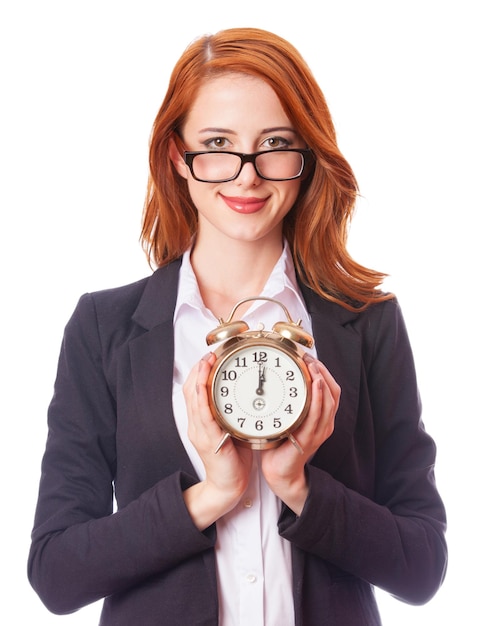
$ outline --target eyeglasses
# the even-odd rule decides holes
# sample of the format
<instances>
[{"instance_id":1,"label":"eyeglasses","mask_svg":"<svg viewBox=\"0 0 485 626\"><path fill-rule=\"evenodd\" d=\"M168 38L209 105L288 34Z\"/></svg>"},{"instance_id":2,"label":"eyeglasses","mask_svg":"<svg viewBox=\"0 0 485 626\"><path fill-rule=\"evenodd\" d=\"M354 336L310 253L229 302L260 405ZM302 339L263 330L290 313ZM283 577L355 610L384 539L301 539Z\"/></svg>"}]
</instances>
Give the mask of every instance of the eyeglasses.
<instances>
[{"instance_id":1,"label":"eyeglasses","mask_svg":"<svg viewBox=\"0 0 485 626\"><path fill-rule=\"evenodd\" d=\"M277 149L248 154L222 151L184 151L184 160L195 180L202 182L215 183L227 182L237 178L245 163L252 163L259 177L266 180L277 181L286 181L299 178L304 171L306 163L310 161L312 157L311 149L289 149L285 150Z\"/></svg>"}]
</instances>

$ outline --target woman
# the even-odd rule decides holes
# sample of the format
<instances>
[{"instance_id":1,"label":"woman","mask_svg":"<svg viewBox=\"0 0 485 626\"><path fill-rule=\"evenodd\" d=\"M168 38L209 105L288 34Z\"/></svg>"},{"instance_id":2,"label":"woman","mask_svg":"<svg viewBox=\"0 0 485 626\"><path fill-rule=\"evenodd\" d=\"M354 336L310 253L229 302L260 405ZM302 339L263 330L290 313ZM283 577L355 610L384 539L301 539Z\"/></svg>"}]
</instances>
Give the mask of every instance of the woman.
<instances>
[{"instance_id":1,"label":"woman","mask_svg":"<svg viewBox=\"0 0 485 626\"><path fill-rule=\"evenodd\" d=\"M29 561L29 579L50 611L67 613L105 597L101 624L150 626L157 624L372 625L380 623L372 587L378 586L408 603L425 603L439 588L446 568L445 513L432 476L436 448L422 426L412 355L396 298L378 290L384 276L355 263L345 249L346 232L358 190L354 175L337 147L335 133L325 100L305 62L291 45L271 33L253 29L231 29L193 42L178 61L154 125L150 153L150 173L142 237L149 258L158 268L150 278L125 287L83 296L66 328L53 400L49 410L49 430ZM278 299L315 337L315 349L306 353L312 388L309 414L290 439L275 448L256 452L229 440L219 446L224 433L209 409L207 381L214 358L204 338L239 300L256 296ZM281 311L269 300L246 302L237 313L252 327L281 319ZM113 488L118 510L113 514Z\"/></svg>"}]
</instances>

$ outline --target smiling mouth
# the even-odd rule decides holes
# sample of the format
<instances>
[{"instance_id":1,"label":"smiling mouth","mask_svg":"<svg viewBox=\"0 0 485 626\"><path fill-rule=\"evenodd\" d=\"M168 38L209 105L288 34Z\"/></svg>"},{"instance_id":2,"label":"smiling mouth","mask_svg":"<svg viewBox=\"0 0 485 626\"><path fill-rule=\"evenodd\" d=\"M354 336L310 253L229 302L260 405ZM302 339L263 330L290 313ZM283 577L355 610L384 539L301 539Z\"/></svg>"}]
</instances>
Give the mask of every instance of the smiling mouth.
<instances>
[{"instance_id":1,"label":"smiling mouth","mask_svg":"<svg viewBox=\"0 0 485 626\"><path fill-rule=\"evenodd\" d=\"M242 197L232 197L221 195L225 202L231 209L240 213L249 214L257 212L263 208L266 203L268 198Z\"/></svg>"}]
</instances>

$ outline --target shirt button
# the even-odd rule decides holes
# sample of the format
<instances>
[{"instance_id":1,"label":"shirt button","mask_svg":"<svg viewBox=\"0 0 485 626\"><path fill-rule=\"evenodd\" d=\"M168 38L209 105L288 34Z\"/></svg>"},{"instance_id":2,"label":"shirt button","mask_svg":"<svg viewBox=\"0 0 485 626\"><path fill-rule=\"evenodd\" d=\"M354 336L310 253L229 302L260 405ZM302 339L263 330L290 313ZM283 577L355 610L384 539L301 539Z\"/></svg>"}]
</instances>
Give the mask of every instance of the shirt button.
<instances>
[{"instance_id":1,"label":"shirt button","mask_svg":"<svg viewBox=\"0 0 485 626\"><path fill-rule=\"evenodd\" d=\"M251 583L255 583L257 579L257 577L253 574L248 574L246 577L247 582Z\"/></svg>"},{"instance_id":2,"label":"shirt button","mask_svg":"<svg viewBox=\"0 0 485 626\"><path fill-rule=\"evenodd\" d=\"M252 500L250 498L246 498L243 503L243 506L246 508L251 508L253 504Z\"/></svg>"}]
</instances>

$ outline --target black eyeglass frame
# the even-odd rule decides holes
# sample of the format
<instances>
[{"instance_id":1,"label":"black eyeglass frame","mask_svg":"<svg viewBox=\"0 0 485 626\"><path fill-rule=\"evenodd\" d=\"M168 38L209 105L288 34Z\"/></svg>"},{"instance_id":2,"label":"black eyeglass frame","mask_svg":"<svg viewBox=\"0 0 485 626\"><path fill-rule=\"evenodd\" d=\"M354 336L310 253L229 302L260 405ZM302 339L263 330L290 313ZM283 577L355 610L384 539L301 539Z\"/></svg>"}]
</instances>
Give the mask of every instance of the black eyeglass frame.
<instances>
[{"instance_id":1,"label":"black eyeglass frame","mask_svg":"<svg viewBox=\"0 0 485 626\"><path fill-rule=\"evenodd\" d=\"M216 151L212 150L206 151L184 151L184 161L188 167L194 179L200 182L213 183L218 183L229 182L236 179L240 174L243 167L246 163L252 163L258 176L265 180L277 182L281 182L298 179L304 174L306 168L313 160L313 152L309 149L292 149L280 149L261 151L253 153L243 153L228 151ZM235 174L228 178L213 180L202 179L196 176L193 169L193 162L195 157L204 154L228 154L236 156L240 158L240 165ZM287 178L270 178L262 175L257 166L256 162L257 156L276 152L288 152L299 153L302 157L302 163L300 171L297 175Z\"/></svg>"}]
</instances>

